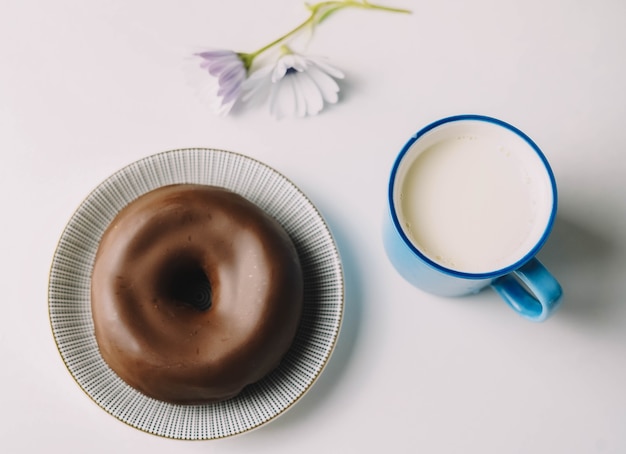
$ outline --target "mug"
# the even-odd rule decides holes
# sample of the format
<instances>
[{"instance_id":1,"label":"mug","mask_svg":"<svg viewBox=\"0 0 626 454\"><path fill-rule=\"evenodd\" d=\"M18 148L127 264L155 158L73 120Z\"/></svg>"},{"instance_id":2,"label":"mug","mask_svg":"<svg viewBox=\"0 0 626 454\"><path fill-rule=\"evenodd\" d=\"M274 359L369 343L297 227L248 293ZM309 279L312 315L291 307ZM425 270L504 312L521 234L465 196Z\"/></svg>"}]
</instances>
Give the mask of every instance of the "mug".
<instances>
[{"instance_id":1,"label":"mug","mask_svg":"<svg viewBox=\"0 0 626 454\"><path fill-rule=\"evenodd\" d=\"M475 293L490 285L521 316L534 321L543 321L558 307L562 298L562 287L536 257L551 231L557 210L557 190L553 172L544 154L528 136L514 126L494 118L478 115L458 115L438 120L426 126L409 139L396 158L391 171L388 188L388 208L383 230L384 247L391 263L403 278L423 291L442 296L460 296Z\"/></svg>"}]
</instances>

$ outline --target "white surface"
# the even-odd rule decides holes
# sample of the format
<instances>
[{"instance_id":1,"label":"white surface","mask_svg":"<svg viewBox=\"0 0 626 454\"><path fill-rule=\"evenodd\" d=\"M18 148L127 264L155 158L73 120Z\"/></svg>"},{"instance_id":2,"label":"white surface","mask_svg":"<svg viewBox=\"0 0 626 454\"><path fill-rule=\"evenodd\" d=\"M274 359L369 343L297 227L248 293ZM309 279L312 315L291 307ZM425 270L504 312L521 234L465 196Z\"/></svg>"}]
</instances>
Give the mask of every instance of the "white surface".
<instances>
[{"instance_id":1,"label":"white surface","mask_svg":"<svg viewBox=\"0 0 626 454\"><path fill-rule=\"evenodd\" d=\"M228 118L213 118L186 84L182 71L184 56L201 45L253 50L293 26L307 14L299 1L78 2L4 0L0 17L0 187L3 209L0 237L3 315L0 321L0 383L0 445L2 452L135 452L306 453L321 452L534 453L626 453L626 278L626 201L624 197L626 93L626 3L620 0L588 2L557 0L392 2L415 10L411 17L367 11L343 11L323 25L308 46L311 53L325 55L345 72L340 103L312 119L275 121L259 109ZM52 338L47 311L47 284L50 261L62 229L80 202L98 183L124 165L155 152L189 146L223 148L256 157L286 175L310 197L330 223L345 264L346 316L338 346L327 369L310 392L280 419L245 435L211 442L180 442L149 435L127 426L104 412L82 392L65 369ZM412 288L398 276L385 258L379 234L388 175L394 157L409 136L431 120L457 113L477 113L500 117L527 132L548 155L560 187L560 209L554 232L540 256L562 283L567 296L559 313L541 325L516 317L490 290L464 300L432 297Z\"/></svg>"}]
</instances>

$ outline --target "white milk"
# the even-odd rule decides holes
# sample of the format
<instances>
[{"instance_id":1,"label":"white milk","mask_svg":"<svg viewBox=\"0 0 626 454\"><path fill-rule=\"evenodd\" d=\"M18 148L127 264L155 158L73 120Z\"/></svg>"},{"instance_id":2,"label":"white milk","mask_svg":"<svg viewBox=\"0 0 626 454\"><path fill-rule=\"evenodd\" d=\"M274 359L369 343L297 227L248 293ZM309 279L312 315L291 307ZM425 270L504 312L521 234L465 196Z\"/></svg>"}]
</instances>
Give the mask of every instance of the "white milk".
<instances>
[{"instance_id":1,"label":"white milk","mask_svg":"<svg viewBox=\"0 0 626 454\"><path fill-rule=\"evenodd\" d=\"M499 126L482 122L465 121L448 124L432 131L412 145L398 169L395 187L395 201L400 222L406 234L414 245L432 260L450 269L471 273L481 273L499 270L513 264L527 254L543 235L551 213L553 200L549 176L539 156L522 138Z\"/></svg>"}]
</instances>

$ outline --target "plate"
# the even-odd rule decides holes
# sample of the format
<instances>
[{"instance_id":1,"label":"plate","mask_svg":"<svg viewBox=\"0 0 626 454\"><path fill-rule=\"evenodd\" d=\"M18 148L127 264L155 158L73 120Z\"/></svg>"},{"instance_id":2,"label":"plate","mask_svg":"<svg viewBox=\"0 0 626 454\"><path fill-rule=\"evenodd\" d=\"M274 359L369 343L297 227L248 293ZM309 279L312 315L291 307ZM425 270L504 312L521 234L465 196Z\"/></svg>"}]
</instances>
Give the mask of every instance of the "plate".
<instances>
[{"instance_id":1,"label":"plate","mask_svg":"<svg viewBox=\"0 0 626 454\"><path fill-rule=\"evenodd\" d=\"M335 243L324 220L314 205L292 182L265 164L244 155L216 149L180 149L157 154L132 163L109 177L87 196L70 219L62 234L53 258L49 277L48 302L51 327L59 352L69 371L79 385L99 406L124 423L143 431L168 438L198 440L217 439L242 433L258 427L281 415L303 396L319 376L329 359L338 338L344 309L344 285L341 263ZM220 186L238 193L259 206L279 221L290 235L296 246L302 264L304 277L304 309L301 323L292 346L277 369L230 400L206 405L176 405L149 398L128 385L115 374L102 359L95 338L90 303L90 279L95 254L102 234L116 215L124 206L144 193L162 186L177 183L193 183Z\"/></svg>"}]
</instances>

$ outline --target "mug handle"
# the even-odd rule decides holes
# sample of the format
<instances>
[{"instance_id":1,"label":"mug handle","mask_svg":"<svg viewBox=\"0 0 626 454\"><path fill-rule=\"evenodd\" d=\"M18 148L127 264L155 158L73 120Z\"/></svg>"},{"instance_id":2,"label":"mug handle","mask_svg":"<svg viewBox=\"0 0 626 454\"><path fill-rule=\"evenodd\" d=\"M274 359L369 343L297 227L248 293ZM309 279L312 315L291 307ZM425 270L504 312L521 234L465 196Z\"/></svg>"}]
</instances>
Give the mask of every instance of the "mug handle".
<instances>
[{"instance_id":1,"label":"mug handle","mask_svg":"<svg viewBox=\"0 0 626 454\"><path fill-rule=\"evenodd\" d=\"M490 284L502 298L516 311L524 317L533 321L544 321L560 304L562 297L562 288L558 282L536 258L532 258L530 261L511 273L496 279Z\"/></svg>"}]
</instances>

